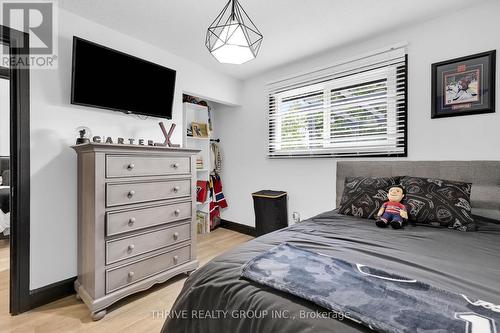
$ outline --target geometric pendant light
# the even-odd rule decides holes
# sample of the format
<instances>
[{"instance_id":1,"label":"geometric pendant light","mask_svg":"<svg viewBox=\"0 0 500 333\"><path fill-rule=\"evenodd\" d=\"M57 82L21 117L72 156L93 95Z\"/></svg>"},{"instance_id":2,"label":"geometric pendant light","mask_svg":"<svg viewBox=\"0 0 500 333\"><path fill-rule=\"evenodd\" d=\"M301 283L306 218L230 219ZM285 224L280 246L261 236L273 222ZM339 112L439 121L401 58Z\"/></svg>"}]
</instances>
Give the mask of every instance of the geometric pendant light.
<instances>
[{"instance_id":1,"label":"geometric pendant light","mask_svg":"<svg viewBox=\"0 0 500 333\"><path fill-rule=\"evenodd\" d=\"M221 63L236 64L241 64L253 59L257 56L262 42L263 36L254 24L241 5L235 0L229 0L221 12L209 27L207 32L205 45L213 56Z\"/></svg>"}]
</instances>

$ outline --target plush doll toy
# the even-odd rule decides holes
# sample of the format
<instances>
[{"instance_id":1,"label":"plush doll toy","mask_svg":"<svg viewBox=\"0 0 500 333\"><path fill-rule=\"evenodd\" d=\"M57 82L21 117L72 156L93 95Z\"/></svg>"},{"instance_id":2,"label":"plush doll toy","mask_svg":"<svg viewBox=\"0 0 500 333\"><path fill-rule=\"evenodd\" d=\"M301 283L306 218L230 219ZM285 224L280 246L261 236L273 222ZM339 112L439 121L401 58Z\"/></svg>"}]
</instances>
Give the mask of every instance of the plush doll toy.
<instances>
[{"instance_id":1,"label":"plush doll toy","mask_svg":"<svg viewBox=\"0 0 500 333\"><path fill-rule=\"evenodd\" d=\"M379 227L386 227L390 224L392 228L397 229L402 228L405 222L408 218L407 210L405 206L401 202L404 196L404 189L400 186L394 186L389 189L388 193L388 197L389 201L385 202L380 209L377 214L378 219L375 224Z\"/></svg>"}]
</instances>

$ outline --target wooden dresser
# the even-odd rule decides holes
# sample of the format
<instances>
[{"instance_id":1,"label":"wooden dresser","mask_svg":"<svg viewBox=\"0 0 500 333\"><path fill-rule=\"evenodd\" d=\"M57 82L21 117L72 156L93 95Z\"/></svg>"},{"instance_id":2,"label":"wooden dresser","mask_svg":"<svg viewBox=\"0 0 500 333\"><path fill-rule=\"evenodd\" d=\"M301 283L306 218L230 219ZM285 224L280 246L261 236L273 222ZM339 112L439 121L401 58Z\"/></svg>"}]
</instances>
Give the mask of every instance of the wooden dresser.
<instances>
[{"instance_id":1,"label":"wooden dresser","mask_svg":"<svg viewBox=\"0 0 500 333\"><path fill-rule=\"evenodd\" d=\"M197 150L147 146L91 143L73 146L78 155L78 277L75 283L77 297L81 298L91 311L94 321L103 318L109 305L133 293L147 289L176 275L191 272L197 268L195 211L196 201L196 180L195 157Z\"/></svg>"}]
</instances>

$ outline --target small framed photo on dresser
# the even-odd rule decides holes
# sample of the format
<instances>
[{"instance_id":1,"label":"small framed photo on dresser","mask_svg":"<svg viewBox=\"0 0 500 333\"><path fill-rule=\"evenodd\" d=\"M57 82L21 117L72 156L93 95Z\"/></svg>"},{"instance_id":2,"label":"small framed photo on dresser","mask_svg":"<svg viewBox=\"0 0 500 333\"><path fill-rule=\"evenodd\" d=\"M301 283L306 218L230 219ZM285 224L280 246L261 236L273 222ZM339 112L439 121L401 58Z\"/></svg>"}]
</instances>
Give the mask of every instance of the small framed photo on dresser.
<instances>
[{"instance_id":1,"label":"small framed photo on dresser","mask_svg":"<svg viewBox=\"0 0 500 333\"><path fill-rule=\"evenodd\" d=\"M432 64L432 106L431 118L437 118L495 112L495 73L496 51L491 51L454 59Z\"/></svg>"}]
</instances>

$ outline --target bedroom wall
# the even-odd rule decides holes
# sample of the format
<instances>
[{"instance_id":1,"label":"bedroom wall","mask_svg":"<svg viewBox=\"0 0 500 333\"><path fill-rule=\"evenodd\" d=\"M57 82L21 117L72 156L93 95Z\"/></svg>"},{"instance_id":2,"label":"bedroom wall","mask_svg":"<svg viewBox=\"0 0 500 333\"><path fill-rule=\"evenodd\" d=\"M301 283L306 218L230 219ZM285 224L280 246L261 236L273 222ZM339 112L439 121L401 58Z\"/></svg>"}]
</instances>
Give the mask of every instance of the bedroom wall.
<instances>
[{"instance_id":1,"label":"bedroom wall","mask_svg":"<svg viewBox=\"0 0 500 333\"><path fill-rule=\"evenodd\" d=\"M266 158L267 145L267 111L266 84L299 73L325 67L331 64L404 41L408 41L409 67L409 136L408 160L500 160L500 149L495 148L500 140L500 111L497 98L497 113L430 120L430 99L431 63L494 49L500 50L500 41L498 37L500 2L490 1L468 9L451 13L445 16L375 36L368 36L364 40L270 71L245 81L243 88L242 107L215 114L218 133L222 140L224 163L222 175L224 192L230 206L222 213L223 219L254 226L254 217L251 193L263 189L275 189L289 191L289 222L293 211L298 211L303 219L335 207L335 181L336 159L291 159L271 160ZM500 79L500 66L497 66L497 83Z\"/></svg>"},{"instance_id":2,"label":"bedroom wall","mask_svg":"<svg viewBox=\"0 0 500 333\"><path fill-rule=\"evenodd\" d=\"M173 121L181 125L182 109L182 91L230 104L240 104L241 82L224 75L216 73L168 52L122 34L63 10L59 8L59 68L55 70L31 70L31 255L30 287L34 289L77 275L76 256L77 205L76 198L76 153L70 148L76 137L75 129L82 125L88 126L94 135L99 135L142 138L158 141L163 140L158 124L159 119L153 118L142 120L135 116L109 111L70 105L71 56L72 36L76 35L177 70L177 77L173 116ZM182 131L179 127L174 134L174 142L181 142Z\"/></svg>"}]
</instances>

